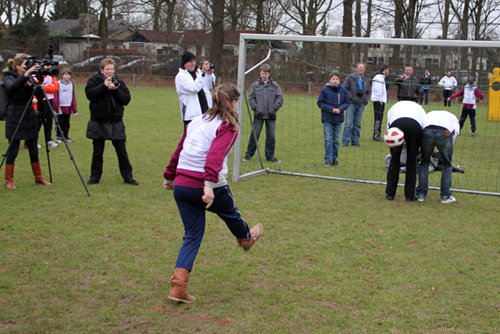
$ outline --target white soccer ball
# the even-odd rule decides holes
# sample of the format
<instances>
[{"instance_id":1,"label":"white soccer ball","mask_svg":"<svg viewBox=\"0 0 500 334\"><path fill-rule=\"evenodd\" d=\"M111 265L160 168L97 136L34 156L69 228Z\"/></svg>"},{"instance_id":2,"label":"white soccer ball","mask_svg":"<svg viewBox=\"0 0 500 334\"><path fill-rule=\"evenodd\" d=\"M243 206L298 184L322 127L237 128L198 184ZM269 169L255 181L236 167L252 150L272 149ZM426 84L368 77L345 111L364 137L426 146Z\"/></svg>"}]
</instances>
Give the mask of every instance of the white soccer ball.
<instances>
[{"instance_id":1,"label":"white soccer ball","mask_svg":"<svg viewBox=\"0 0 500 334\"><path fill-rule=\"evenodd\" d=\"M438 86L443 87L444 85L444 83L443 82L439 82L438 85Z\"/></svg>"},{"instance_id":2,"label":"white soccer ball","mask_svg":"<svg viewBox=\"0 0 500 334\"><path fill-rule=\"evenodd\" d=\"M390 147L396 147L402 145L404 141L404 132L400 129L396 127L391 127L385 132L384 139L385 143Z\"/></svg>"}]
</instances>

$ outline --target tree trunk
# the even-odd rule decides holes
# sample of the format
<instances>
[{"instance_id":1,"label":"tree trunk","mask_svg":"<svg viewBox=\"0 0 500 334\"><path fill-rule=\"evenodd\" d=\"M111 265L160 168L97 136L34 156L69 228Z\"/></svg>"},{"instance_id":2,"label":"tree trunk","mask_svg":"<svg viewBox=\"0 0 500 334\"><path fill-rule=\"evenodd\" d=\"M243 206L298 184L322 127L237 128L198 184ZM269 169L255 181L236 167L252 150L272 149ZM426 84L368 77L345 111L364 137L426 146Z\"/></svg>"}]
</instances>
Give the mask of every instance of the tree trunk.
<instances>
[{"instance_id":1,"label":"tree trunk","mask_svg":"<svg viewBox=\"0 0 500 334\"><path fill-rule=\"evenodd\" d=\"M222 52L224 44L224 27L223 23L224 15L224 0L213 0L212 11L213 15L212 26L212 40L209 57L211 62L217 64L221 66L222 71L224 70L222 60Z\"/></svg>"},{"instance_id":2,"label":"tree trunk","mask_svg":"<svg viewBox=\"0 0 500 334\"><path fill-rule=\"evenodd\" d=\"M395 0L394 3L395 3L394 26L394 30L395 38L401 38L402 34L403 18L403 7L402 0ZM400 55L400 45L393 45L393 51L392 56L390 62L392 66L393 63L396 68L403 68L404 64L401 64Z\"/></svg>"},{"instance_id":3,"label":"tree trunk","mask_svg":"<svg viewBox=\"0 0 500 334\"><path fill-rule=\"evenodd\" d=\"M353 4L354 0L343 0L343 19L342 32L342 36L347 37L352 37L353 27L353 19L352 15L353 9ZM351 69L351 64L352 62L350 58L351 50L351 43L342 43L342 62L340 65L343 73L350 73Z\"/></svg>"},{"instance_id":4,"label":"tree trunk","mask_svg":"<svg viewBox=\"0 0 500 334\"><path fill-rule=\"evenodd\" d=\"M452 0L445 0L444 7L444 13L442 23L442 39L444 40L448 39L449 22L450 8L450 1ZM444 68L445 63L446 65L446 60L447 52L445 48L440 48L440 61L439 63L441 68Z\"/></svg>"}]
</instances>

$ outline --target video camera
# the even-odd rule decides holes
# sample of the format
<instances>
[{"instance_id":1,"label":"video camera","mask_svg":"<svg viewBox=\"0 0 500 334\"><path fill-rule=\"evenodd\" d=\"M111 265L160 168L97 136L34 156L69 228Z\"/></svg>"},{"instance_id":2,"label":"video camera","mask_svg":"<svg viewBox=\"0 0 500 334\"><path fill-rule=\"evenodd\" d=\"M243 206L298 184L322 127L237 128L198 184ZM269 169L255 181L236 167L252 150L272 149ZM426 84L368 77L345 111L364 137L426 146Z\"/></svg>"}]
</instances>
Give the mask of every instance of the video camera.
<instances>
[{"instance_id":1,"label":"video camera","mask_svg":"<svg viewBox=\"0 0 500 334\"><path fill-rule=\"evenodd\" d=\"M32 67L36 65L40 65L41 69L34 74L40 76L46 75L53 76L58 76L59 72L59 69L53 68L45 68L45 66L58 66L59 62L53 60L53 52L54 50L52 46L48 46L47 53L42 60L37 59L39 56L33 56L29 57L25 65L27 70Z\"/></svg>"}]
</instances>

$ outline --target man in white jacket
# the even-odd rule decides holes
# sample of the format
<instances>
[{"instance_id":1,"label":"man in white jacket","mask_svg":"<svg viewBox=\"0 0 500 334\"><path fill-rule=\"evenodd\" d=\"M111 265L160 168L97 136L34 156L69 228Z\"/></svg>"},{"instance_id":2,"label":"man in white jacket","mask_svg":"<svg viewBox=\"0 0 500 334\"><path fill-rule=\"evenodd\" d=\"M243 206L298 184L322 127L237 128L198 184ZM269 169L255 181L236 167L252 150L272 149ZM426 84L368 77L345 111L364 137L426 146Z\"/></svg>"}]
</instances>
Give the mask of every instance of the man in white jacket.
<instances>
[{"instance_id":1,"label":"man in white jacket","mask_svg":"<svg viewBox=\"0 0 500 334\"><path fill-rule=\"evenodd\" d=\"M210 95L210 88L213 81L210 77L214 74L207 74L210 69L210 65L207 61L202 65L201 69L196 68L196 56L192 53L185 50L181 57L181 62L179 71L175 78L175 84L180 102L180 106L181 116L185 126L194 118L206 112L211 106L212 100L207 98L207 94Z\"/></svg>"},{"instance_id":2,"label":"man in white jacket","mask_svg":"<svg viewBox=\"0 0 500 334\"><path fill-rule=\"evenodd\" d=\"M389 74L389 69L388 65L382 65L380 69L376 74L373 79L372 86L372 92L371 99L373 103L374 113L374 125L373 140L377 141L384 142L384 139L380 137L381 130L381 126L383 119L384 111L388 96L387 95L387 87L385 81L386 78Z\"/></svg>"},{"instance_id":3,"label":"man in white jacket","mask_svg":"<svg viewBox=\"0 0 500 334\"><path fill-rule=\"evenodd\" d=\"M452 95L452 91L457 85L457 81L450 71L448 71L446 76L445 76L440 80L439 85L443 87L444 87L443 92L444 105L446 108L446 106L450 107L451 105L451 100L447 99Z\"/></svg>"}]
</instances>

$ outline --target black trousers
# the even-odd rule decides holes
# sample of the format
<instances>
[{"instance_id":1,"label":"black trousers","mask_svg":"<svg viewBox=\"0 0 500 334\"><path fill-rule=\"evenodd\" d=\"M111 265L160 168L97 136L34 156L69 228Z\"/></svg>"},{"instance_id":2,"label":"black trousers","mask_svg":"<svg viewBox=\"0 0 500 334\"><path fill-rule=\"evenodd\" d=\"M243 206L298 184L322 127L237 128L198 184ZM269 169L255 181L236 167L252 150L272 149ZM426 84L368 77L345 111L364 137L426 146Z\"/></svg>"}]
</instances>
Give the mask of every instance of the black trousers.
<instances>
[{"instance_id":1,"label":"black trousers","mask_svg":"<svg viewBox=\"0 0 500 334\"><path fill-rule=\"evenodd\" d=\"M374 121L378 121L382 122L383 120L385 105L385 103L381 102L375 102L374 100L373 104L374 112Z\"/></svg>"},{"instance_id":2,"label":"black trousers","mask_svg":"<svg viewBox=\"0 0 500 334\"><path fill-rule=\"evenodd\" d=\"M444 104L445 108L446 106L450 107L451 105L451 101L452 100L448 101L449 96L450 98L452 94L452 90L448 90L444 89L443 92L443 96Z\"/></svg>"},{"instance_id":3,"label":"black trousers","mask_svg":"<svg viewBox=\"0 0 500 334\"><path fill-rule=\"evenodd\" d=\"M98 183L102 175L103 169L103 155L105 147L105 139L93 139L93 152L91 168L91 175L90 180ZM112 143L115 149L118 159L119 167L121 175L125 181L129 181L133 179L132 172L133 169L129 161L128 155L126 149L126 140L112 140Z\"/></svg>"},{"instance_id":4,"label":"black trousers","mask_svg":"<svg viewBox=\"0 0 500 334\"><path fill-rule=\"evenodd\" d=\"M11 145L6 158L6 164L13 165L18 155L21 140L13 140L9 139L9 143L11 143ZM33 163L39 162L38 152L38 148L37 139L32 139L24 141L29 150L30 162Z\"/></svg>"},{"instance_id":5,"label":"black trousers","mask_svg":"<svg viewBox=\"0 0 500 334\"><path fill-rule=\"evenodd\" d=\"M62 131L62 133L66 139L68 138L70 126L70 119L71 115L69 114L59 114L61 115L57 115L59 125ZM56 133L56 137L62 137L60 133L58 128L56 128L55 133Z\"/></svg>"},{"instance_id":6,"label":"black trousers","mask_svg":"<svg viewBox=\"0 0 500 334\"><path fill-rule=\"evenodd\" d=\"M396 127L402 130L404 133L407 151L407 157L405 183L405 195L406 199L411 200L415 199L417 172L417 156L422 140L422 129L420 124L412 118L400 118L391 123L391 127ZM391 152L391 159L387 173L386 195L391 196L395 196L398 184L400 171L400 162L403 145L389 149Z\"/></svg>"},{"instance_id":7,"label":"black trousers","mask_svg":"<svg viewBox=\"0 0 500 334\"><path fill-rule=\"evenodd\" d=\"M44 131L44 138L45 142L51 141L52 139L53 117L52 112L48 104L48 103L52 104L52 100L51 100L42 101L38 103L39 116L38 131L39 133L41 128L43 125Z\"/></svg>"}]
</instances>

